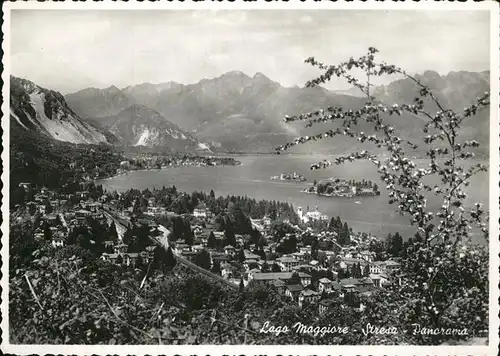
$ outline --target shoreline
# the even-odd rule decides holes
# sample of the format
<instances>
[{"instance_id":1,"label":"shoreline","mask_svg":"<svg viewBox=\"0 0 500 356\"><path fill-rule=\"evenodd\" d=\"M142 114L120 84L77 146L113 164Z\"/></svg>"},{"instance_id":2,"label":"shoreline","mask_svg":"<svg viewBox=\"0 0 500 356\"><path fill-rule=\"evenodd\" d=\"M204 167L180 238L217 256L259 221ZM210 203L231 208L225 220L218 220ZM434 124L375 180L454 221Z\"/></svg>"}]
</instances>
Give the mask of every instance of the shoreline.
<instances>
[{"instance_id":1,"label":"shoreline","mask_svg":"<svg viewBox=\"0 0 500 356\"><path fill-rule=\"evenodd\" d=\"M301 193L314 195L327 198L345 198L349 199L356 198L372 198L381 196L379 195L381 194L375 195L377 194L369 195L348 195L350 196L335 195L319 194L316 192L310 192L305 190L301 190Z\"/></svg>"},{"instance_id":2,"label":"shoreline","mask_svg":"<svg viewBox=\"0 0 500 356\"><path fill-rule=\"evenodd\" d=\"M130 173L135 172L156 171L158 172L173 168L182 168L189 167L202 168L211 167L216 168L220 167L243 166L242 161L237 164L232 164L210 165L186 165L166 166L159 168L150 168L138 169L128 170L122 173L104 177L96 178L92 179L93 182L108 180L122 176L126 176Z\"/></svg>"}]
</instances>

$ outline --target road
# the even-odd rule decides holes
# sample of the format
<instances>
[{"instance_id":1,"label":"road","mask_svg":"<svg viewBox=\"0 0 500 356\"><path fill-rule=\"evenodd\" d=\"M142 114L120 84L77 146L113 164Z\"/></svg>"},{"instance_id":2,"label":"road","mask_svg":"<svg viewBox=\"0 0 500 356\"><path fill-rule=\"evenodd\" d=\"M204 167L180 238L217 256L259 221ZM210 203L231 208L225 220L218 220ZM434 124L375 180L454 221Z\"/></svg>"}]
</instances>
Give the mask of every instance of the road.
<instances>
[{"instance_id":1,"label":"road","mask_svg":"<svg viewBox=\"0 0 500 356\"><path fill-rule=\"evenodd\" d=\"M127 230L127 228L122 221L122 219L118 217L117 216L116 214L108 210L104 209L104 215L107 217L108 221L113 221L115 222L116 230L118 237L120 241L122 240L124 235Z\"/></svg>"},{"instance_id":2,"label":"road","mask_svg":"<svg viewBox=\"0 0 500 356\"><path fill-rule=\"evenodd\" d=\"M172 250L173 254L177 261L186 267L198 273L204 274L204 275L229 287L234 290L239 290L239 286L234 284L218 275L211 272L200 267L181 256L177 254ZM129 222L125 218L117 216L117 214L109 210L104 210L107 217L112 219L115 223L117 228L117 233L119 230L124 232L128 229L124 226L128 226ZM163 234L153 239L156 242L162 246L166 251L169 247L169 242L168 238L171 232L164 226L160 224L158 228Z\"/></svg>"},{"instance_id":3,"label":"road","mask_svg":"<svg viewBox=\"0 0 500 356\"><path fill-rule=\"evenodd\" d=\"M157 240L164 248L166 251L169 247L169 243L168 238L171 232L164 226L160 224L158 227L158 229L164 234L161 236L157 237Z\"/></svg>"}]
</instances>

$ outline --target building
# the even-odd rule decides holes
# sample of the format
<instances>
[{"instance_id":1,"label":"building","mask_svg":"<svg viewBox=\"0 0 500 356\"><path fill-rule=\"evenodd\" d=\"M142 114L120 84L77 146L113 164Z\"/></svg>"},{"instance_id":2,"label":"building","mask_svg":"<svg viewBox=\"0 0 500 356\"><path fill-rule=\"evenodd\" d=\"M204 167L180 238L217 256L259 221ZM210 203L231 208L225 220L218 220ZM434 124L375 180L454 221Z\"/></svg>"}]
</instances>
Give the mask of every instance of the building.
<instances>
[{"instance_id":1,"label":"building","mask_svg":"<svg viewBox=\"0 0 500 356\"><path fill-rule=\"evenodd\" d=\"M200 202L195 208L193 212L193 216L196 217L200 218L204 218L208 217L209 213L209 212L204 203L202 202Z\"/></svg>"},{"instance_id":2,"label":"building","mask_svg":"<svg viewBox=\"0 0 500 356\"><path fill-rule=\"evenodd\" d=\"M307 261L308 252L304 252L300 251L302 252L296 252L292 254L294 258L302 262Z\"/></svg>"},{"instance_id":3,"label":"building","mask_svg":"<svg viewBox=\"0 0 500 356\"><path fill-rule=\"evenodd\" d=\"M203 233L204 232L203 227L198 225L194 225L192 228L192 230L194 234L196 237L200 237Z\"/></svg>"},{"instance_id":4,"label":"building","mask_svg":"<svg viewBox=\"0 0 500 356\"><path fill-rule=\"evenodd\" d=\"M118 254L122 254L126 252L128 247L126 244L122 243L118 244L113 247L115 253Z\"/></svg>"},{"instance_id":5,"label":"building","mask_svg":"<svg viewBox=\"0 0 500 356\"><path fill-rule=\"evenodd\" d=\"M320 298L320 293L317 292L309 289L304 289L299 293L298 302L299 302L299 306L301 306L301 308L304 303L312 303L317 302Z\"/></svg>"},{"instance_id":6,"label":"building","mask_svg":"<svg viewBox=\"0 0 500 356\"><path fill-rule=\"evenodd\" d=\"M401 268L401 264L398 262L391 260L387 260L389 261L385 261L385 268L387 273L391 273L392 272L397 271Z\"/></svg>"},{"instance_id":7,"label":"building","mask_svg":"<svg viewBox=\"0 0 500 356\"><path fill-rule=\"evenodd\" d=\"M325 277L322 277L318 282L318 291L321 293L325 292L326 293L330 293L332 290L332 281Z\"/></svg>"},{"instance_id":8,"label":"building","mask_svg":"<svg viewBox=\"0 0 500 356\"><path fill-rule=\"evenodd\" d=\"M110 249L112 250L114 246L114 241L109 240L105 240L104 243L105 250L106 249Z\"/></svg>"},{"instance_id":9,"label":"building","mask_svg":"<svg viewBox=\"0 0 500 356\"><path fill-rule=\"evenodd\" d=\"M252 280L253 279L256 283L267 284L274 280L281 280L285 282L292 278L293 273L298 273L301 283L305 287L311 283L311 275L301 272L268 272L262 273L256 273L250 276Z\"/></svg>"},{"instance_id":10,"label":"building","mask_svg":"<svg viewBox=\"0 0 500 356\"><path fill-rule=\"evenodd\" d=\"M282 271L288 272L293 270L293 268L299 265L301 261L289 256L284 256L279 258L278 259L277 257L276 262L280 267Z\"/></svg>"},{"instance_id":11,"label":"building","mask_svg":"<svg viewBox=\"0 0 500 356\"><path fill-rule=\"evenodd\" d=\"M96 213L102 208L102 204L97 202L95 202L93 203L87 204L87 209L92 212L95 213Z\"/></svg>"},{"instance_id":12,"label":"building","mask_svg":"<svg viewBox=\"0 0 500 356\"><path fill-rule=\"evenodd\" d=\"M51 214L44 216L43 219L49 226L54 227L59 225L60 223L60 219L58 215L56 214Z\"/></svg>"},{"instance_id":13,"label":"building","mask_svg":"<svg viewBox=\"0 0 500 356\"><path fill-rule=\"evenodd\" d=\"M82 221L83 221L87 218L91 216L93 214L90 211L81 209L75 212L75 216L77 220Z\"/></svg>"},{"instance_id":14,"label":"building","mask_svg":"<svg viewBox=\"0 0 500 356\"><path fill-rule=\"evenodd\" d=\"M296 284L292 285L287 285L285 289L285 295L289 297L295 301L298 301L300 293L305 288L301 285Z\"/></svg>"},{"instance_id":15,"label":"building","mask_svg":"<svg viewBox=\"0 0 500 356\"><path fill-rule=\"evenodd\" d=\"M370 278L373 282L374 286L379 287L383 287L390 284L390 281L388 276L382 273L380 274L370 274Z\"/></svg>"},{"instance_id":16,"label":"building","mask_svg":"<svg viewBox=\"0 0 500 356\"><path fill-rule=\"evenodd\" d=\"M272 221L271 221L270 217L266 215L262 220L262 223L266 229L270 228L271 226Z\"/></svg>"},{"instance_id":17,"label":"building","mask_svg":"<svg viewBox=\"0 0 500 356\"><path fill-rule=\"evenodd\" d=\"M134 266L136 265L139 254L137 253L125 253L123 259L123 261L126 266L130 266L130 265Z\"/></svg>"},{"instance_id":18,"label":"building","mask_svg":"<svg viewBox=\"0 0 500 356\"><path fill-rule=\"evenodd\" d=\"M27 182L21 182L23 183L19 183L19 187L23 188L26 192L30 191L31 187L31 183Z\"/></svg>"},{"instance_id":19,"label":"building","mask_svg":"<svg viewBox=\"0 0 500 356\"><path fill-rule=\"evenodd\" d=\"M317 270L319 269L319 262L317 260L313 260L309 262L309 266L310 265L312 269Z\"/></svg>"},{"instance_id":20,"label":"building","mask_svg":"<svg viewBox=\"0 0 500 356\"><path fill-rule=\"evenodd\" d=\"M362 268L367 265L368 265L368 262L366 260L354 258L343 258L340 262L339 264L340 268L344 269L350 268L354 265L356 265L359 263L361 267Z\"/></svg>"},{"instance_id":21,"label":"building","mask_svg":"<svg viewBox=\"0 0 500 356\"><path fill-rule=\"evenodd\" d=\"M233 246L229 245L225 247L224 246L224 251L226 255L232 256L234 257L236 253L236 249Z\"/></svg>"},{"instance_id":22,"label":"building","mask_svg":"<svg viewBox=\"0 0 500 356\"><path fill-rule=\"evenodd\" d=\"M35 229L34 233L34 237L36 241L42 241L44 238L44 233L42 229L38 227L38 228Z\"/></svg>"},{"instance_id":23,"label":"building","mask_svg":"<svg viewBox=\"0 0 500 356\"><path fill-rule=\"evenodd\" d=\"M385 270L385 263L382 261L376 261L372 263L370 263L369 268L370 275L371 274L379 274L384 272Z\"/></svg>"},{"instance_id":24,"label":"building","mask_svg":"<svg viewBox=\"0 0 500 356\"><path fill-rule=\"evenodd\" d=\"M319 314L322 315L326 313L326 312L337 304L335 300L333 299L323 299L318 303L319 305Z\"/></svg>"},{"instance_id":25,"label":"building","mask_svg":"<svg viewBox=\"0 0 500 356\"><path fill-rule=\"evenodd\" d=\"M286 284L283 280L278 279L270 282L269 284L275 288L279 294L283 294L285 292Z\"/></svg>"},{"instance_id":26,"label":"building","mask_svg":"<svg viewBox=\"0 0 500 356\"><path fill-rule=\"evenodd\" d=\"M64 245L64 238L61 236L57 236L52 239L52 246L55 247L63 247Z\"/></svg>"},{"instance_id":27,"label":"building","mask_svg":"<svg viewBox=\"0 0 500 356\"><path fill-rule=\"evenodd\" d=\"M87 199L89 196L89 192L87 191L83 191L79 192L76 192L76 197L82 199Z\"/></svg>"},{"instance_id":28,"label":"building","mask_svg":"<svg viewBox=\"0 0 500 356\"><path fill-rule=\"evenodd\" d=\"M101 259L104 261L109 262L116 263L117 260L120 255L116 253L104 253L101 255Z\"/></svg>"},{"instance_id":29,"label":"building","mask_svg":"<svg viewBox=\"0 0 500 356\"><path fill-rule=\"evenodd\" d=\"M309 211L304 213L302 207L298 207L297 212L297 214L299 218L302 223L307 224L308 222L317 221L328 221L329 217L326 215L319 212L318 208L317 206L315 211L309 212Z\"/></svg>"},{"instance_id":30,"label":"building","mask_svg":"<svg viewBox=\"0 0 500 356\"><path fill-rule=\"evenodd\" d=\"M197 253L193 251L182 251L181 254L184 258L191 262L194 262L196 257Z\"/></svg>"}]
</instances>

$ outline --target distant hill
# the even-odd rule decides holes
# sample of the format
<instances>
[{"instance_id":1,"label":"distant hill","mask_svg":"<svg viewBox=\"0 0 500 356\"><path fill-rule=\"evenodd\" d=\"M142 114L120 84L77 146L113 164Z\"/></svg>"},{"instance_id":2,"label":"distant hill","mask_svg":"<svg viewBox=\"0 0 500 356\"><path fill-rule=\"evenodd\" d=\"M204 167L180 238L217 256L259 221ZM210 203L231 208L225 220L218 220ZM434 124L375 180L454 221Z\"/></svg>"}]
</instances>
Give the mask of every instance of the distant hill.
<instances>
[{"instance_id":1,"label":"distant hill","mask_svg":"<svg viewBox=\"0 0 500 356\"><path fill-rule=\"evenodd\" d=\"M419 80L424 84L430 87L434 94L446 110L451 109L459 113L463 112L464 108L472 104L476 98L490 91L490 71L478 72L468 72L464 71L454 72L442 76L433 71L427 71L420 75L418 74L414 77ZM402 79L393 82L386 86L375 87L374 96L378 99L388 104L399 103L412 104L419 89L416 83L409 79ZM487 155L489 151L489 128L490 110L481 110L476 116L469 118L463 122L462 134L462 140L475 139L479 141L481 145L477 152ZM426 106L435 112L439 108L430 100L426 100Z\"/></svg>"},{"instance_id":2,"label":"distant hill","mask_svg":"<svg viewBox=\"0 0 500 356\"><path fill-rule=\"evenodd\" d=\"M144 106L135 104L121 111L117 115L99 118L89 119L93 124L113 134L117 139L119 144L126 147L131 146L137 147L160 148L167 148L174 151L210 151L210 146L199 141L191 135L184 132L176 125L168 121L157 112Z\"/></svg>"},{"instance_id":3,"label":"distant hill","mask_svg":"<svg viewBox=\"0 0 500 356\"><path fill-rule=\"evenodd\" d=\"M64 98L59 92L43 88L28 80L11 76L10 83L10 117L12 125L27 131L33 132L62 141L74 143L83 143L90 144L109 143L112 137L107 136L82 119L69 107Z\"/></svg>"},{"instance_id":4,"label":"distant hill","mask_svg":"<svg viewBox=\"0 0 500 356\"><path fill-rule=\"evenodd\" d=\"M81 117L86 118L108 116L113 115L136 103L133 99L124 94L121 90L114 86L110 87L105 89L87 88L73 94L66 95L65 98L71 108Z\"/></svg>"},{"instance_id":5,"label":"distant hill","mask_svg":"<svg viewBox=\"0 0 500 356\"><path fill-rule=\"evenodd\" d=\"M87 95L83 95L88 89L67 96L70 104L94 117L106 116L114 110L114 116L122 110L123 103L134 103L146 106L156 111L167 120L198 139L229 151L250 152L270 152L276 147L292 140L296 137L316 133L328 128L333 128L332 124L322 124L312 128L304 128L303 123L285 124L282 120L283 116L304 113L330 106L340 106L346 109L356 109L364 106L365 100L357 90L332 91L319 87L314 88L284 87L261 73L250 76L234 70L212 79L204 79L194 84L185 85L177 83L153 84L144 84L128 87L110 97L109 88L91 98ZM439 90L446 102L455 105L465 103L465 98L472 99L479 93L484 92L489 86L487 73L468 73L464 72L452 73L442 77L434 72L425 72L423 77ZM417 88L403 79L375 89L376 97L383 102L393 103L412 102ZM413 142L421 140L425 119L409 114L385 118L387 124L394 126L403 138ZM330 153L342 153L354 150L362 146L344 137L337 137L333 139L322 140L314 144L298 146L293 152L309 153L313 152ZM482 117L475 120L480 122L467 123L463 133L479 136L482 143L488 134L484 124L488 119L483 112ZM103 111L98 110L103 97L109 98ZM361 124L358 129L371 133L371 127Z\"/></svg>"},{"instance_id":6,"label":"distant hill","mask_svg":"<svg viewBox=\"0 0 500 356\"><path fill-rule=\"evenodd\" d=\"M102 143L98 145L78 144L58 140L31 130L27 131L19 125L11 125L10 132L10 159L9 176L11 188L15 189L20 182L30 182L41 186L45 186L56 189L60 189L62 185L71 182L80 182L85 174L91 177L114 175L124 157L112 146ZM77 162L79 169L75 169L71 164Z\"/></svg>"}]
</instances>

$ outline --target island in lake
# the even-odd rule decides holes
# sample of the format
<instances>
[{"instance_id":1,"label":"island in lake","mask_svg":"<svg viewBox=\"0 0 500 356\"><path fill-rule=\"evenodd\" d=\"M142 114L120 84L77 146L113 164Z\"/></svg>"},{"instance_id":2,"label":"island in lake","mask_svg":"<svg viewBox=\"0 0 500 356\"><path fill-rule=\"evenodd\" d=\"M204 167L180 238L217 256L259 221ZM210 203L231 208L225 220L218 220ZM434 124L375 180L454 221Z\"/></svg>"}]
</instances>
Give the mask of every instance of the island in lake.
<instances>
[{"instance_id":1,"label":"island in lake","mask_svg":"<svg viewBox=\"0 0 500 356\"><path fill-rule=\"evenodd\" d=\"M294 181L303 182L308 180L303 176L295 172L292 173L283 173L278 176L275 176L271 177L271 180L288 181Z\"/></svg>"},{"instance_id":2,"label":"island in lake","mask_svg":"<svg viewBox=\"0 0 500 356\"><path fill-rule=\"evenodd\" d=\"M310 194L315 194L328 197L344 197L367 196L379 196L380 194L377 184L363 179L363 181L347 180L336 178L330 178L313 184L313 186L306 188L302 192Z\"/></svg>"}]
</instances>

